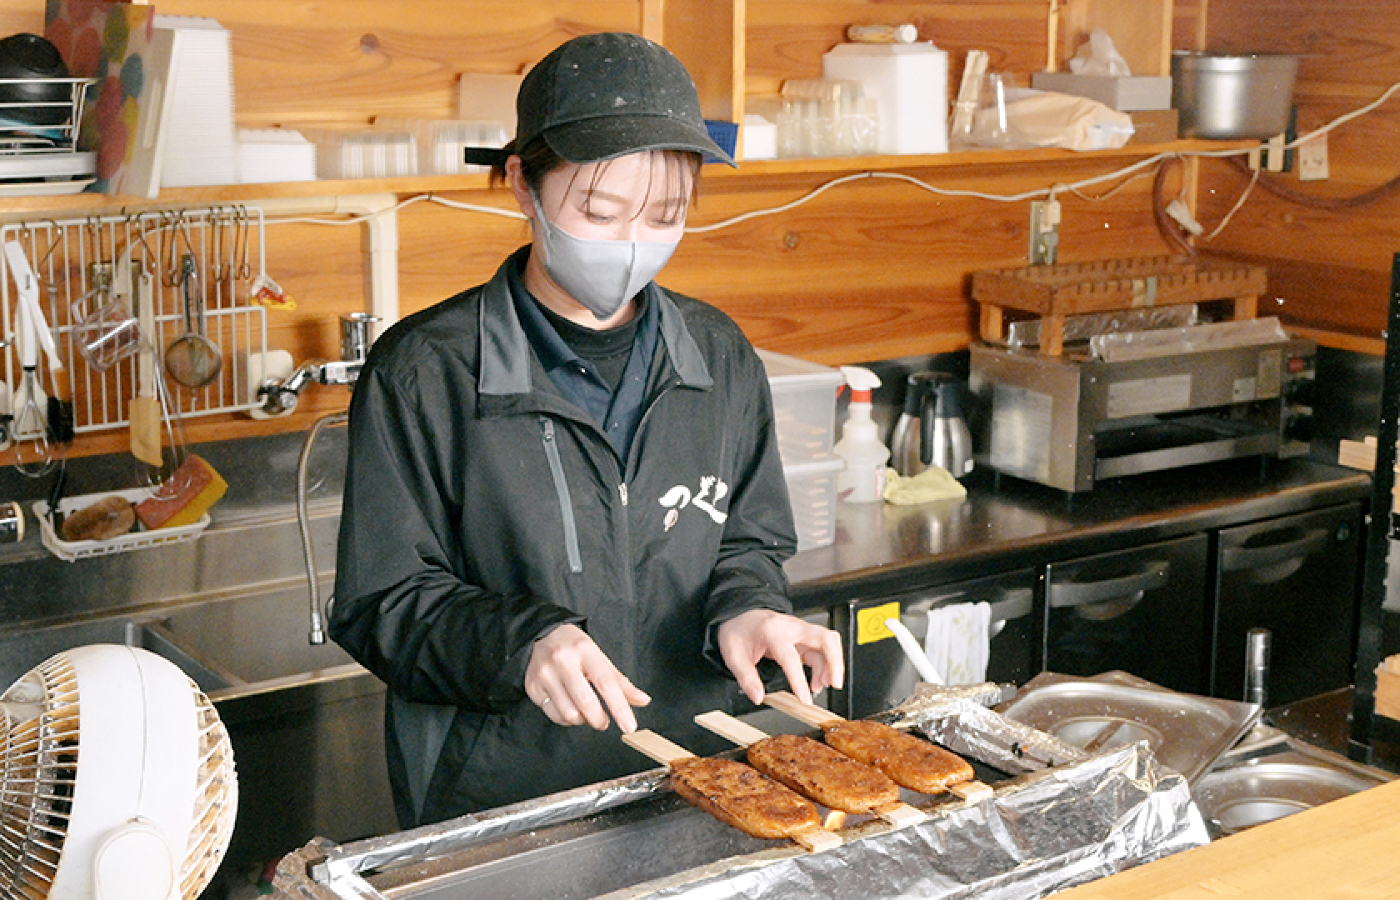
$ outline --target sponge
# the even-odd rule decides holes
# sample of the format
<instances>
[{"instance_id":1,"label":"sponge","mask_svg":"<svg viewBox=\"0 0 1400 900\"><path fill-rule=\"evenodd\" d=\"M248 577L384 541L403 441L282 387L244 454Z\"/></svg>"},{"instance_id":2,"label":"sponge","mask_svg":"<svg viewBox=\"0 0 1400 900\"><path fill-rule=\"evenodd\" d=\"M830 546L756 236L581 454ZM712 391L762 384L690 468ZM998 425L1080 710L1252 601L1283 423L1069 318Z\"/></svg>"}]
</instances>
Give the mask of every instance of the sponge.
<instances>
[{"instance_id":1,"label":"sponge","mask_svg":"<svg viewBox=\"0 0 1400 900\"><path fill-rule=\"evenodd\" d=\"M134 526L136 519L131 503L121 496L113 495L98 501L87 507L66 516L60 526L60 534L65 541L108 540L129 532Z\"/></svg>"},{"instance_id":2,"label":"sponge","mask_svg":"<svg viewBox=\"0 0 1400 900\"><path fill-rule=\"evenodd\" d=\"M196 454L191 454L186 459L152 496L136 505L136 514L147 529L187 526L198 522L204 515L224 494L228 484L206 461Z\"/></svg>"}]
</instances>

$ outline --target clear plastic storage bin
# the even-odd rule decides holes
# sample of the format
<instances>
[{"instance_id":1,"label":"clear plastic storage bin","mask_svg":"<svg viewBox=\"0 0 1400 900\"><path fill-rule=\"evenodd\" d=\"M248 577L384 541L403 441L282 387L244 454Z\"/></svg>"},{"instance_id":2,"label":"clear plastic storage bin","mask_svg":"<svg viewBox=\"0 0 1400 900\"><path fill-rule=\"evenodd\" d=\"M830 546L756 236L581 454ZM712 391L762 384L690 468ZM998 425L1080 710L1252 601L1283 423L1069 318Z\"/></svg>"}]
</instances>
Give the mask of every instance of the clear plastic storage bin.
<instances>
[{"instance_id":1,"label":"clear plastic storage bin","mask_svg":"<svg viewBox=\"0 0 1400 900\"><path fill-rule=\"evenodd\" d=\"M799 551L824 546L833 542L835 535L835 518L837 506L837 476L845 468L845 461L832 453L828 457L794 465L784 465L784 472L798 540L797 547Z\"/></svg>"},{"instance_id":2,"label":"clear plastic storage bin","mask_svg":"<svg viewBox=\"0 0 1400 900\"><path fill-rule=\"evenodd\" d=\"M759 354L768 375L774 403L776 431L798 536L798 549L803 550L830 544L835 537L836 479L845 462L833 453L837 391L845 381L838 369L760 349Z\"/></svg>"}]
</instances>

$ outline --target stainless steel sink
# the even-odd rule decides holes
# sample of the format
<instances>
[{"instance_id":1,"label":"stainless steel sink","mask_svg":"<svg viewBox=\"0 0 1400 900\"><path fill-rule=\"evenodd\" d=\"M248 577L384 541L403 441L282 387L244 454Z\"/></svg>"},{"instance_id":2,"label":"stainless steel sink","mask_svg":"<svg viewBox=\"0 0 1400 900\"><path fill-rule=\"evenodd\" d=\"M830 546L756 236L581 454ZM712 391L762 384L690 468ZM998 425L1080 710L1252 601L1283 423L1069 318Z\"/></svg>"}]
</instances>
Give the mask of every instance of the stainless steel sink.
<instances>
[{"instance_id":1,"label":"stainless steel sink","mask_svg":"<svg viewBox=\"0 0 1400 900\"><path fill-rule=\"evenodd\" d=\"M142 623L149 629L210 669L222 683L211 687L211 697L235 696L263 683L318 676L326 671L354 664L349 655L332 641L313 646L308 640L308 617L304 584L285 588L181 606Z\"/></svg>"},{"instance_id":2,"label":"stainless steel sink","mask_svg":"<svg viewBox=\"0 0 1400 900\"><path fill-rule=\"evenodd\" d=\"M229 686L226 677L186 651L157 623L148 623L129 618L110 618L22 631L0 638L0 683L7 687L41 662L64 650L92 644L119 644L147 649L175 663L207 694Z\"/></svg>"},{"instance_id":3,"label":"stainless steel sink","mask_svg":"<svg viewBox=\"0 0 1400 900\"><path fill-rule=\"evenodd\" d=\"M1395 778L1391 774L1303 742L1273 728L1260 725L1234 749L1223 757L1193 785L1193 796L1201 810L1212 838L1224 837L1382 784Z\"/></svg>"},{"instance_id":4,"label":"stainless steel sink","mask_svg":"<svg viewBox=\"0 0 1400 900\"><path fill-rule=\"evenodd\" d=\"M115 643L143 647L177 664L213 701L232 741L239 784L239 811L223 870L230 873L252 871L319 836L342 843L398 830L392 809L382 740L384 685L333 643L310 645L305 583L297 580L264 590L217 597L146 612L0 634L0 690L58 651L94 643Z\"/></svg>"},{"instance_id":5,"label":"stainless steel sink","mask_svg":"<svg viewBox=\"0 0 1400 900\"><path fill-rule=\"evenodd\" d=\"M305 678L315 678L356 664L342 648L330 642L314 646L308 642L307 611L304 586L297 585L194 602L154 611L23 630L0 638L0 680L7 686L39 662L62 650L91 643L114 643L143 647L174 662L214 700Z\"/></svg>"}]
</instances>

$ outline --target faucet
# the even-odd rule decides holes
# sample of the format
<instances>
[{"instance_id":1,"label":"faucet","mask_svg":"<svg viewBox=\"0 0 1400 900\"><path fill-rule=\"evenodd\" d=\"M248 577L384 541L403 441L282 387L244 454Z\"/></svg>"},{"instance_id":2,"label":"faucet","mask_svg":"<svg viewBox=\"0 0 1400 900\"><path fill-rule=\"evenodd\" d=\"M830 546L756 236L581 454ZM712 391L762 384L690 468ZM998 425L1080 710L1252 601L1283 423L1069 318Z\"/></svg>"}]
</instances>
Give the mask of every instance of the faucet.
<instances>
[{"instance_id":1,"label":"faucet","mask_svg":"<svg viewBox=\"0 0 1400 900\"><path fill-rule=\"evenodd\" d=\"M337 361L306 360L286 379L272 377L265 379L258 389L258 394L262 399L262 410L271 417L293 411L298 404L300 392L312 381L327 385L345 385L353 388L365 361L370 343L369 326L381 320L372 314L356 312L340 318L341 344L341 359Z\"/></svg>"},{"instance_id":2,"label":"faucet","mask_svg":"<svg viewBox=\"0 0 1400 900\"><path fill-rule=\"evenodd\" d=\"M339 411L322 416L315 421L304 440L298 460L297 476L296 509L309 590L309 622L308 643L312 645L322 645L326 642L325 621L335 597L329 598L323 613L310 527L307 494L309 462L316 439L324 428L345 423L349 420L347 411Z\"/></svg>"},{"instance_id":3,"label":"faucet","mask_svg":"<svg viewBox=\"0 0 1400 900\"><path fill-rule=\"evenodd\" d=\"M311 361L302 364L287 380L269 379L258 392L264 399L264 410L273 415L295 408L301 390L313 380L326 384L341 384L353 389L368 353L370 342L368 328L380 318L366 313L354 313L340 318L342 361L330 363ZM298 459L296 494L297 517L308 580L310 625L307 643L320 646L326 642L325 620L334 597L329 598L323 613L310 526L307 494L309 462L317 438L325 428L348 422L348 411L337 411L322 416L313 423L304 440Z\"/></svg>"}]
</instances>

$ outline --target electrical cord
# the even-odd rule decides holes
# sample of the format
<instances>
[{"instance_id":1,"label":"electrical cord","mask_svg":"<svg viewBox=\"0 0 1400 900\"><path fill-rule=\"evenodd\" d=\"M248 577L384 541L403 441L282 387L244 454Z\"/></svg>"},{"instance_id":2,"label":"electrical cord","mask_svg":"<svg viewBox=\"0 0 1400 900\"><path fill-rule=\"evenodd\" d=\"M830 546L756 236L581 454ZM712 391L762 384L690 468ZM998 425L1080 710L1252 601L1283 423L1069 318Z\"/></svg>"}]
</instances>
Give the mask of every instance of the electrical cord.
<instances>
[{"instance_id":1,"label":"electrical cord","mask_svg":"<svg viewBox=\"0 0 1400 900\"><path fill-rule=\"evenodd\" d=\"M1375 188L1349 197L1330 197L1311 194L1293 189L1271 178L1261 178L1257 169L1251 171L1243 160L1231 159L1230 163L1244 175L1252 175L1262 189L1271 194L1289 202L1308 207L1331 210L1343 210L1352 209L1374 203L1400 190L1400 176L1395 177Z\"/></svg>"},{"instance_id":2,"label":"electrical cord","mask_svg":"<svg viewBox=\"0 0 1400 900\"><path fill-rule=\"evenodd\" d=\"M1152 186L1153 214L1159 233L1179 252L1188 256L1196 256L1198 251L1186 238L1176 222L1167 212L1167 201L1163 198L1168 173L1171 168L1184 168L1184 163L1178 155L1165 160L1158 166Z\"/></svg>"}]
</instances>

